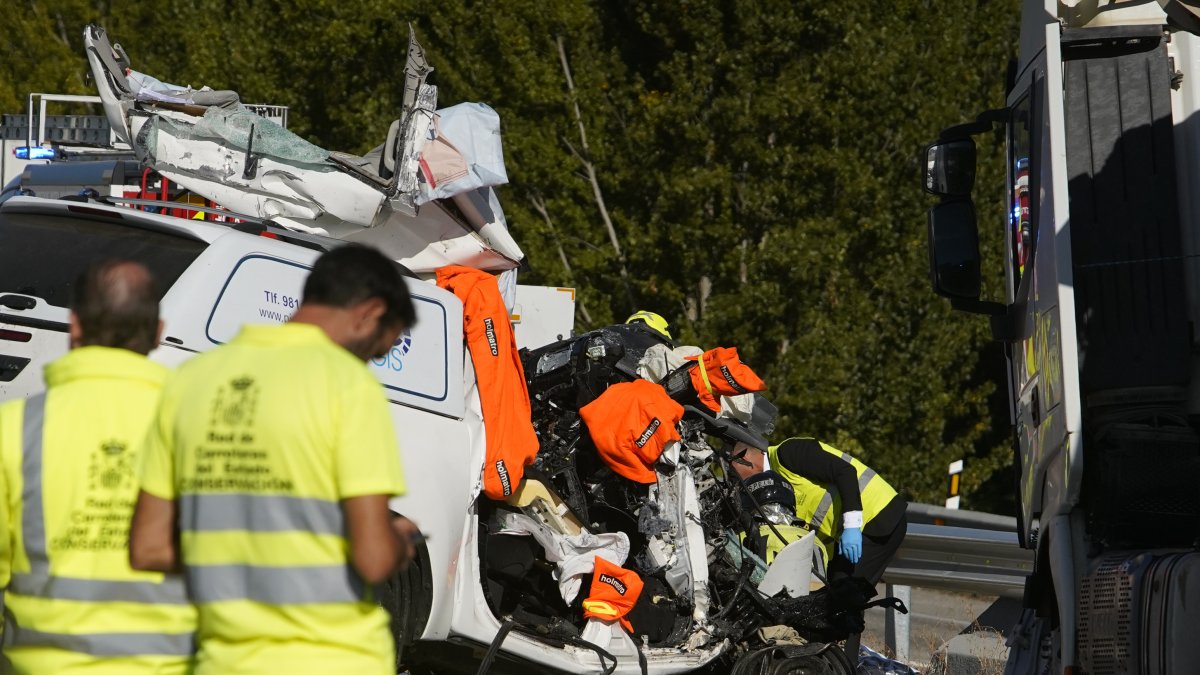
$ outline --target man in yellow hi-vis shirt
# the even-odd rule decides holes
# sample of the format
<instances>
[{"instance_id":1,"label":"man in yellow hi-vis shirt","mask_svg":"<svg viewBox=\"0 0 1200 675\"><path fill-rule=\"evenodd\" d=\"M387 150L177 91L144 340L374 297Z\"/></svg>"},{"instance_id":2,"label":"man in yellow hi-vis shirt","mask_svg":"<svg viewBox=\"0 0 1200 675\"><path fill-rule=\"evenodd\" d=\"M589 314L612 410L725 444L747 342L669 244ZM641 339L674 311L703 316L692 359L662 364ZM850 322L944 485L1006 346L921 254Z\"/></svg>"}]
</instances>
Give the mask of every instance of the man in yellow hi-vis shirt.
<instances>
[{"instance_id":1,"label":"man in yellow hi-vis shirt","mask_svg":"<svg viewBox=\"0 0 1200 675\"><path fill-rule=\"evenodd\" d=\"M857 459L829 445L811 438L792 438L764 450L741 443L735 446L733 468L744 479L750 479L769 468L784 478L793 488L796 517L816 532L816 545L825 561L829 580L851 576L864 578L873 585L877 584L901 545L907 531L907 503L883 477ZM851 635L846 642L846 653L855 664L859 657L859 635Z\"/></svg>"},{"instance_id":2,"label":"man in yellow hi-vis shirt","mask_svg":"<svg viewBox=\"0 0 1200 675\"><path fill-rule=\"evenodd\" d=\"M199 613L197 674L257 673L389 675L395 672L394 646L387 615L371 598L369 585L380 582L412 555L411 522L392 520L387 499L404 491L395 432L382 387L365 365L366 359L386 353L400 332L416 320L413 305L397 266L373 249L347 244L319 257L305 284L303 304L289 322L281 325L246 325L232 342L184 363L167 385L143 455L141 491L131 531L130 560L138 569L170 569L181 563ZM178 526L178 552L172 535Z\"/></svg>"},{"instance_id":3,"label":"man in yellow hi-vis shirt","mask_svg":"<svg viewBox=\"0 0 1200 675\"><path fill-rule=\"evenodd\" d=\"M178 576L130 569L126 539L137 491L137 458L158 401L166 370L144 356L157 344L160 328L157 299L150 274L137 263L111 261L92 268L77 282L70 320L70 353L45 367L46 393L0 406L0 457L8 496L0 503L11 538L5 537L4 567L11 572L5 594L4 671L22 673L168 674L190 672L196 616Z\"/></svg>"}]
</instances>

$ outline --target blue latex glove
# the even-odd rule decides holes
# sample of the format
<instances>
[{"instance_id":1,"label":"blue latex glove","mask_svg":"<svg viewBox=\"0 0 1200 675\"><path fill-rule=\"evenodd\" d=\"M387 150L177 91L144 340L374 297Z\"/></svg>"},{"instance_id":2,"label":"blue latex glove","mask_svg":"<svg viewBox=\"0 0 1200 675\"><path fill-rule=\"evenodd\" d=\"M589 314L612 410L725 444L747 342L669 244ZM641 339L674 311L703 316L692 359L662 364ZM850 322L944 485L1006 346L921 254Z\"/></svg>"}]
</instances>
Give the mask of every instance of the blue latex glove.
<instances>
[{"instance_id":1,"label":"blue latex glove","mask_svg":"<svg viewBox=\"0 0 1200 675\"><path fill-rule=\"evenodd\" d=\"M862 551L862 536L861 529L857 528L845 528L841 536L838 547L839 554L851 562L856 564L860 559Z\"/></svg>"}]
</instances>

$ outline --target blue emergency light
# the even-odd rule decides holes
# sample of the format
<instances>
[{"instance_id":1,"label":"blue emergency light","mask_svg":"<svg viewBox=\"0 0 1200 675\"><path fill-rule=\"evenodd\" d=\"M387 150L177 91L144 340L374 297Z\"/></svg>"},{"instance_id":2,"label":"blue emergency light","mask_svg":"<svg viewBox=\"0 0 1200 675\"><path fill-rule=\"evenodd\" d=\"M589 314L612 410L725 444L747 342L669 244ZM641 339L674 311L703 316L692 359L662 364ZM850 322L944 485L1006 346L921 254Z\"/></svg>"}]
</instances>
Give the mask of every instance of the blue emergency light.
<instances>
[{"instance_id":1,"label":"blue emergency light","mask_svg":"<svg viewBox=\"0 0 1200 675\"><path fill-rule=\"evenodd\" d=\"M37 146L31 148L27 146L14 148L13 153L16 158L22 160L49 160L54 159L57 155L56 149Z\"/></svg>"}]
</instances>

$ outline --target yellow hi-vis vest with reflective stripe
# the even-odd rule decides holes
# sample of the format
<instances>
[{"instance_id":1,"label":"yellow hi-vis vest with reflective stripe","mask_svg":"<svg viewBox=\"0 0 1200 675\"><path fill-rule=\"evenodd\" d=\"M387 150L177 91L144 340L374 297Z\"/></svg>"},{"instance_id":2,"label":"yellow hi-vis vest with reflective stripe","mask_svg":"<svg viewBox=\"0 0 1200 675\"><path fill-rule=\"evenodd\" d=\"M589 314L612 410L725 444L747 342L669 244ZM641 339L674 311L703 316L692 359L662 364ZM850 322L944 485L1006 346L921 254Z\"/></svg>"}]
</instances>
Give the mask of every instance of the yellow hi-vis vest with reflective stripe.
<instances>
[{"instance_id":1,"label":"yellow hi-vis vest with reflective stripe","mask_svg":"<svg viewBox=\"0 0 1200 675\"><path fill-rule=\"evenodd\" d=\"M280 325L246 325L232 342L184 362L164 388L161 405L143 451L141 488L150 495L177 501L181 556L200 620L196 675L252 673L387 675L397 672L388 616L353 567L342 501L362 495L402 495L404 488L395 428L382 386L365 365L312 324L291 323Z\"/></svg>"},{"instance_id":2,"label":"yellow hi-vis vest with reflective stripe","mask_svg":"<svg viewBox=\"0 0 1200 675\"><path fill-rule=\"evenodd\" d=\"M816 543L828 565L838 535L841 531L841 499L835 486L816 483L782 465L778 457L779 444L768 448L770 467L785 478L793 486L796 503L796 517L812 525L817 534ZM851 464L856 471L863 509L863 524L869 523L898 493L876 472L850 455L818 440L821 449Z\"/></svg>"},{"instance_id":3,"label":"yellow hi-vis vest with reflective stripe","mask_svg":"<svg viewBox=\"0 0 1200 675\"><path fill-rule=\"evenodd\" d=\"M195 613L179 576L131 570L128 563L128 529L138 490L136 476L137 456L158 399L165 369L130 351L87 346L71 352L45 369L49 392L0 406L0 457L8 493L3 502L6 526L12 531L11 576L6 590L4 640L5 672L28 673L164 674L189 672L194 648Z\"/></svg>"}]
</instances>

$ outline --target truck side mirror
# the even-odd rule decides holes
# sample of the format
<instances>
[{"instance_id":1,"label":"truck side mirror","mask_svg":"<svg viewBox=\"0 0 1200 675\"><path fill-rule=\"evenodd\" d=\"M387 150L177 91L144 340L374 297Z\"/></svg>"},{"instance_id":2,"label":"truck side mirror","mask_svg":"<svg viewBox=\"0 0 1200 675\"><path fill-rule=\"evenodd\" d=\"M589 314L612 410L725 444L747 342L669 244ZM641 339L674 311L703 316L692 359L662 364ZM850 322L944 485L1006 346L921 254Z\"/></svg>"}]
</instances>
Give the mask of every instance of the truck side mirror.
<instances>
[{"instance_id":1,"label":"truck side mirror","mask_svg":"<svg viewBox=\"0 0 1200 675\"><path fill-rule=\"evenodd\" d=\"M946 197L968 197L974 187L976 168L976 146L973 139L964 138L936 143L927 147L925 151L925 166L923 184L925 191L935 195Z\"/></svg>"},{"instance_id":2,"label":"truck side mirror","mask_svg":"<svg viewBox=\"0 0 1200 675\"><path fill-rule=\"evenodd\" d=\"M970 199L956 199L941 203L931 208L928 213L928 222L930 242L930 275L935 292L952 300L978 300L981 293L981 262L975 209Z\"/></svg>"}]
</instances>

